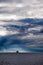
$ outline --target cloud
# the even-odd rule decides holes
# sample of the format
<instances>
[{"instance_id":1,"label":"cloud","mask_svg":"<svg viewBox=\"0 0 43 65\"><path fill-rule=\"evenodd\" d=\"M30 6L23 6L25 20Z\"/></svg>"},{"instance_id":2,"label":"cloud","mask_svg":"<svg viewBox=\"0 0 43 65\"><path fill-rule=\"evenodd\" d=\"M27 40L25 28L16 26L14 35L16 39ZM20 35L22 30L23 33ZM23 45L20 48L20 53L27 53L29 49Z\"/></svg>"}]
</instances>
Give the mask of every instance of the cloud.
<instances>
[{"instance_id":1,"label":"cloud","mask_svg":"<svg viewBox=\"0 0 43 65\"><path fill-rule=\"evenodd\" d=\"M38 20L37 19L22 19L17 21L16 20L1 20L1 23L0 23L0 32L2 32L2 33L0 33L0 36L1 34L4 33L3 35L6 36L6 35L11 35L12 36L12 35L16 35L14 36L14 39L20 39L20 40L31 39L33 38L33 39L43 39L43 34L42 33L43 32L43 26L38 24L43 20L40 20L38 19ZM13 37L12 40L13 40ZM8 22L10 22L8 23ZM5 35L4 34L5 34Z\"/></svg>"},{"instance_id":2,"label":"cloud","mask_svg":"<svg viewBox=\"0 0 43 65\"><path fill-rule=\"evenodd\" d=\"M14 18L14 15L16 15L16 17L17 19L22 19L22 18L43 18L43 1L42 0L41 1L38 1L38 0L31 0L29 1L29 0L26 1L26 0L24 1L24 0L16 0L16 1L15 0L0 0L0 7L1 9L0 9L0 14L2 14L3 13L3 15L7 16L7 14L9 14L8 16L13 16L12 18ZM2 18L4 18L4 16ZM2 2L2 3L1 2ZM12 5L11 5L12 4ZM6 15L5 14L6 14Z\"/></svg>"},{"instance_id":3,"label":"cloud","mask_svg":"<svg viewBox=\"0 0 43 65\"><path fill-rule=\"evenodd\" d=\"M17 1L13 0L0 0L0 2L18 2L16 3L21 2L23 1L21 0L15 0Z\"/></svg>"},{"instance_id":4,"label":"cloud","mask_svg":"<svg viewBox=\"0 0 43 65\"><path fill-rule=\"evenodd\" d=\"M1 41L0 46L0 50L1 48L4 49L2 47L6 48L4 47L7 46L8 43L8 46L17 44L18 45L30 46L34 46L43 45L42 42L43 44L43 1L41 0L0 0L0 43ZM11 50L10 47L9 49Z\"/></svg>"}]
</instances>

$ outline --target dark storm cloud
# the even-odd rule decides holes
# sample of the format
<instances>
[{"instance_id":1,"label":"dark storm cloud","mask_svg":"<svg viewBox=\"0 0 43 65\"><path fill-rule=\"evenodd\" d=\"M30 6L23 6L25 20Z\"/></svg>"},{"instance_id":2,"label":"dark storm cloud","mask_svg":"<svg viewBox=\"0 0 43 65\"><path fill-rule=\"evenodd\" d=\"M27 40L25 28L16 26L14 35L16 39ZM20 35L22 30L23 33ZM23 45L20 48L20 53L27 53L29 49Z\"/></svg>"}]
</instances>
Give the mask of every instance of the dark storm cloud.
<instances>
[{"instance_id":1,"label":"dark storm cloud","mask_svg":"<svg viewBox=\"0 0 43 65\"><path fill-rule=\"evenodd\" d=\"M26 22L27 24L27 22L31 24L38 25L43 25L43 18L39 19L40 18L28 18L19 20L21 22Z\"/></svg>"},{"instance_id":2,"label":"dark storm cloud","mask_svg":"<svg viewBox=\"0 0 43 65\"><path fill-rule=\"evenodd\" d=\"M0 20L0 21L3 21L4 23L6 23L7 25L3 25L4 28L6 28L6 30L10 31L10 30L13 31L16 30L19 31L19 33L21 33L21 34L25 34L25 33L28 34L28 33L31 33L36 35L41 33L43 33L43 26L42 26L43 25L43 21L42 21L43 19L42 20L39 20L39 19L38 20L37 19L22 19L22 20L18 20L17 22L16 20ZM7 24L9 22L9 24ZM13 22L11 23L11 22ZM20 23L18 24L18 23ZM40 23L42 23L40 24ZM35 22L34 21L35 21ZM20 24L20 25L19 24ZM22 25L23 24L23 25ZM42 24L42 25L41 24Z\"/></svg>"},{"instance_id":3,"label":"dark storm cloud","mask_svg":"<svg viewBox=\"0 0 43 65\"><path fill-rule=\"evenodd\" d=\"M11 45L23 45L27 47L30 46L34 46L43 45L43 6L42 0L41 1L37 0L32 0L34 1L30 0L0 0L0 49L3 49L4 46L4 48ZM41 17L42 19L40 19Z\"/></svg>"},{"instance_id":4,"label":"dark storm cloud","mask_svg":"<svg viewBox=\"0 0 43 65\"><path fill-rule=\"evenodd\" d=\"M36 35L41 35L42 34L43 36L43 30L38 31L36 30L37 31L32 31L30 32Z\"/></svg>"},{"instance_id":5,"label":"dark storm cloud","mask_svg":"<svg viewBox=\"0 0 43 65\"><path fill-rule=\"evenodd\" d=\"M16 20L0 20L0 21L5 22L7 25L4 25L4 24L0 26L7 29L5 30L7 31L11 32L9 31L15 32L15 30L20 33L14 34L11 33L11 35L7 35L3 36L0 37L0 49L7 47L6 48L8 47L6 46L15 45L16 45L28 47L36 47L41 45L42 47L43 43L43 26L38 23L41 23L42 25L43 19L32 19L26 18L28 19L23 19L15 21ZM11 24L12 21L13 24ZM7 24L8 23L9 21L9 24ZM19 24L18 25L18 23L19 23ZM21 23L21 24L20 25L20 23ZM24 24L23 25L23 23L24 23Z\"/></svg>"},{"instance_id":6,"label":"dark storm cloud","mask_svg":"<svg viewBox=\"0 0 43 65\"><path fill-rule=\"evenodd\" d=\"M24 40L23 39L22 40L20 38L23 36L20 37L20 35L10 35L10 36L1 37L1 39L0 39L0 48L7 48L7 46L11 46L11 45L21 45L21 46L25 46L25 47L36 47L41 45L42 46L43 45L43 39L24 39ZM20 37L20 38L19 37Z\"/></svg>"},{"instance_id":7,"label":"dark storm cloud","mask_svg":"<svg viewBox=\"0 0 43 65\"><path fill-rule=\"evenodd\" d=\"M43 29L41 29L40 33L43 33Z\"/></svg>"}]
</instances>

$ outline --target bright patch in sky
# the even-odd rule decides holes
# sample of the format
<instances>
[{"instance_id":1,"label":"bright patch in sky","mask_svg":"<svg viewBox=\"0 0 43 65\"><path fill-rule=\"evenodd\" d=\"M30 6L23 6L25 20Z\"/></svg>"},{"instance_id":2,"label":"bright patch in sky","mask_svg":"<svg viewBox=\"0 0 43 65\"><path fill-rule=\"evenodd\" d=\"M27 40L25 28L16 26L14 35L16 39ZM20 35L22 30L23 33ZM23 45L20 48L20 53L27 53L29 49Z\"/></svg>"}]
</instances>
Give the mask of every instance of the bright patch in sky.
<instances>
[{"instance_id":1,"label":"bright patch in sky","mask_svg":"<svg viewBox=\"0 0 43 65\"><path fill-rule=\"evenodd\" d=\"M0 29L0 36L5 36L7 34L6 31L1 31Z\"/></svg>"}]
</instances>

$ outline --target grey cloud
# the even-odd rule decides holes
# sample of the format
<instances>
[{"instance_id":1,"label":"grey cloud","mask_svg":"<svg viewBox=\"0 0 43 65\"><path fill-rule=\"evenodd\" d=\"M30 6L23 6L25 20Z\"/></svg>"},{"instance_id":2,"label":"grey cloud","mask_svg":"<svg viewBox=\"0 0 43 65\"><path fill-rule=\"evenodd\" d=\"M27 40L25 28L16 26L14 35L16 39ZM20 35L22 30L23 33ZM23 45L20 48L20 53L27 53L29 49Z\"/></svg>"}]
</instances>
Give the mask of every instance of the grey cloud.
<instances>
[{"instance_id":1,"label":"grey cloud","mask_svg":"<svg viewBox=\"0 0 43 65\"><path fill-rule=\"evenodd\" d=\"M23 1L25 0L0 0L0 1L4 2L8 2L13 1L15 2L11 4L13 5L9 8L9 6L5 8L4 7L1 11L0 9L0 13L2 13L6 14L4 13L9 14L16 14L16 15L24 17L24 16L27 17L43 17L43 4L42 6L41 2L39 6L39 1L37 0L38 1L34 0L36 1L32 0L34 1L29 0L31 1L27 0ZM23 7L19 8L20 7L17 8L16 6L15 8L13 4L16 2L19 2L20 4L20 1L23 5ZM42 9L40 9L41 6ZM11 9L14 8L16 9ZM36 3L36 4L35 5L35 3ZM3 5L3 4L2 3L2 5ZM17 5L17 4L16 3L16 5ZM5 4L5 6L6 6L6 5ZM11 12L11 10L12 10L12 11ZM37 11L37 12L36 13L36 11Z\"/></svg>"},{"instance_id":2,"label":"grey cloud","mask_svg":"<svg viewBox=\"0 0 43 65\"><path fill-rule=\"evenodd\" d=\"M6 34L7 35L1 36L0 37L0 49L4 47L6 47L12 45L17 45L15 44L24 46L28 47L33 45L34 47L37 46L43 46L43 1L41 0L42 1L36 0L0 0L0 33L2 28L2 31L3 29L2 34L4 30L5 33L5 30L9 32ZM19 20L13 20L14 16L12 15L15 15L19 17ZM38 17L40 17L38 18L42 17L42 19L34 19L37 18ZM7 15L8 17L13 16L9 19L7 19ZM27 19L22 19L24 17ZM34 18L29 18L29 17L33 17ZM18 3L19 5L18 7L17 5ZM16 5L13 5L14 4L16 3ZM5 15L6 19L4 17ZM39 27L38 29L36 28ZM1 17L2 15L2 19ZM20 17L21 15L21 19ZM21 5L23 6L20 6ZM9 33L9 36L8 34Z\"/></svg>"},{"instance_id":3,"label":"grey cloud","mask_svg":"<svg viewBox=\"0 0 43 65\"><path fill-rule=\"evenodd\" d=\"M24 19L22 20L17 20L19 21L13 20L2 20L3 22L7 24L8 25L0 25L3 26L5 29L6 27L6 30L10 31L14 31L15 30L19 32L20 33L24 34L27 33L25 34L31 33L36 35L41 34L43 33L43 26L40 25L39 27L39 23L40 23L42 24L43 22L41 23L41 22L42 20L37 19L39 20L35 19L37 20L31 19ZM6 23L10 22L9 23L9 24ZM34 21L35 21L35 22L34 23ZM11 24L11 22L12 22L12 23Z\"/></svg>"},{"instance_id":4,"label":"grey cloud","mask_svg":"<svg viewBox=\"0 0 43 65\"><path fill-rule=\"evenodd\" d=\"M0 0L0 2L15 2L19 3L23 1L21 0Z\"/></svg>"},{"instance_id":5,"label":"grey cloud","mask_svg":"<svg viewBox=\"0 0 43 65\"><path fill-rule=\"evenodd\" d=\"M0 45L1 47L6 47L10 45L16 45L17 44L17 45L26 46L26 47L31 47L32 46L32 47L39 46L43 45L43 39L42 38L40 39L38 38L38 39L36 38L35 40L34 38L30 38L30 39L20 39L22 36L16 34L16 35L10 35L10 36L1 37L0 41L1 42ZM2 46L1 45L2 45ZM33 45L33 46L32 45Z\"/></svg>"}]
</instances>

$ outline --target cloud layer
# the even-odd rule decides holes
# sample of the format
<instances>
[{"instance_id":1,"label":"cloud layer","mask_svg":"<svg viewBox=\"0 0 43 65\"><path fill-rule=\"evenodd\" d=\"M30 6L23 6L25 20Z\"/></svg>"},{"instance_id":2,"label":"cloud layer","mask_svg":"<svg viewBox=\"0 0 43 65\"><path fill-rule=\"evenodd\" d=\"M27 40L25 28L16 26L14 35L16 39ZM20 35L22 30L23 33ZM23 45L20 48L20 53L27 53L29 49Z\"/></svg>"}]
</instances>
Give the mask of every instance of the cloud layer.
<instances>
[{"instance_id":1,"label":"cloud layer","mask_svg":"<svg viewBox=\"0 0 43 65\"><path fill-rule=\"evenodd\" d=\"M5 51L3 52L8 51L6 52L11 51L16 51L15 48L16 46L17 50L18 50L22 52L22 51L25 52L23 51L27 52L25 51L29 52L36 51L36 52L40 51L41 52L42 51L43 53L43 1L41 0L0 0L0 51Z\"/></svg>"},{"instance_id":2,"label":"cloud layer","mask_svg":"<svg viewBox=\"0 0 43 65\"><path fill-rule=\"evenodd\" d=\"M26 19L20 19L20 20L1 20L1 22L0 22L0 49L1 51L4 51L4 52L7 51L7 52L10 52L12 50L12 52L15 51L18 49L20 51L19 49L23 49L21 50L22 53L22 50L24 50L25 52L27 51L27 52L33 51L34 49L37 49L40 50L41 49L41 51L43 52L42 50L43 48L41 48L43 46L43 19L33 19L34 18L30 19L30 18L26 18ZM15 45L17 45L17 49L15 50ZM1 22L3 22L2 24ZM14 45L13 47L12 45ZM31 47L32 49L30 49ZM8 49L10 49L9 51ZM13 48L14 50L12 50ZM8 47L9 46L9 47ZM11 47L10 46L11 46ZM30 50L29 49L30 49ZM32 49L33 49L33 50ZM36 51L37 52L37 51Z\"/></svg>"},{"instance_id":3,"label":"cloud layer","mask_svg":"<svg viewBox=\"0 0 43 65\"><path fill-rule=\"evenodd\" d=\"M31 1L27 0L0 0L0 19L6 19L4 18L9 19L16 19L16 20L24 18L43 18L43 1L41 0L42 1L38 0L29 0Z\"/></svg>"}]
</instances>

